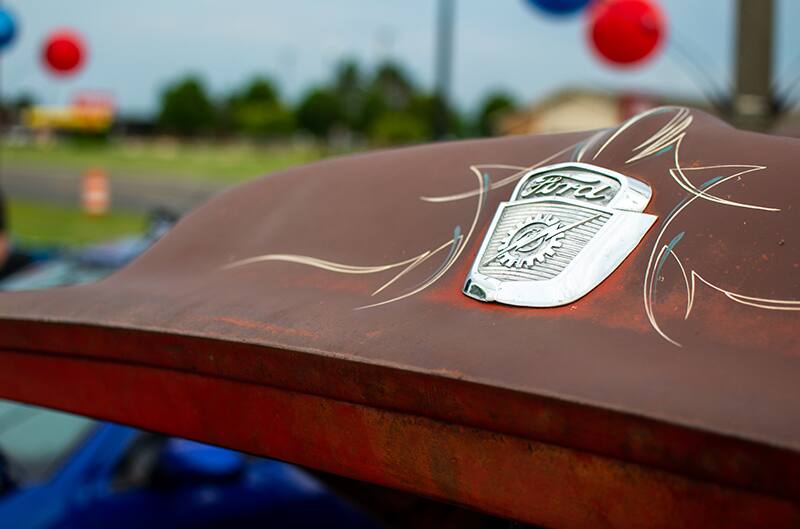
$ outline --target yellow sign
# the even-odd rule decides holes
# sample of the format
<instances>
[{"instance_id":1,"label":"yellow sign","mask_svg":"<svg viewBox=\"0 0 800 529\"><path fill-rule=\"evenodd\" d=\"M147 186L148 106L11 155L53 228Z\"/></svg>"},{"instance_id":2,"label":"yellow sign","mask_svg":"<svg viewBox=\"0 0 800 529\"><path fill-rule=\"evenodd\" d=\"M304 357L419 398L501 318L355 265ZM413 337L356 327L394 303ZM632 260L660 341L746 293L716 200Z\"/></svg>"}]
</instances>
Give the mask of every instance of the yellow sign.
<instances>
[{"instance_id":1,"label":"yellow sign","mask_svg":"<svg viewBox=\"0 0 800 529\"><path fill-rule=\"evenodd\" d=\"M29 128L37 130L46 129L55 129L71 131L94 132L102 132L109 129L113 120L113 108L105 105L74 105L66 107L58 107L36 106L30 108L23 115L23 124Z\"/></svg>"}]
</instances>

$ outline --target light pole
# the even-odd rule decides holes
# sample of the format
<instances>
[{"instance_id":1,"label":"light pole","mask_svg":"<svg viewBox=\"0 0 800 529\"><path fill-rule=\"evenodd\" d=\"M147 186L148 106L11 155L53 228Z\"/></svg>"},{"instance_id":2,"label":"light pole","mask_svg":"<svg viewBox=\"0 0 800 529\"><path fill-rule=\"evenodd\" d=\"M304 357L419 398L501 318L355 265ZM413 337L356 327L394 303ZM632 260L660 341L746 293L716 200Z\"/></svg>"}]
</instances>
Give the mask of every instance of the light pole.
<instances>
[{"instance_id":1,"label":"light pole","mask_svg":"<svg viewBox=\"0 0 800 529\"><path fill-rule=\"evenodd\" d=\"M453 40L454 0L439 0L438 5L435 62L435 98L434 135L437 140L446 137L449 131L449 95L452 70Z\"/></svg>"},{"instance_id":2,"label":"light pole","mask_svg":"<svg viewBox=\"0 0 800 529\"><path fill-rule=\"evenodd\" d=\"M732 102L732 118L736 125L743 128L764 130L770 127L775 116L777 108L772 88L773 19L774 15L773 0L738 0L738 13L736 41L736 68L735 91Z\"/></svg>"}]
</instances>

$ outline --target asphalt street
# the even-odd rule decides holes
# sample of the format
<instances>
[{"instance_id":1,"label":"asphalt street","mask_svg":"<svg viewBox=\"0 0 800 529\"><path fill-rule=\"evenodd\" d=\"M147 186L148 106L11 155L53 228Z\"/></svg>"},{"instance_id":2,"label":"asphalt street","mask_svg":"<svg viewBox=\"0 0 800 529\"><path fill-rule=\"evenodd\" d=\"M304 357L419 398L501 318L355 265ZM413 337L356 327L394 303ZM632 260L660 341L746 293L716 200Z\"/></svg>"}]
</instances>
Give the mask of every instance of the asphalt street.
<instances>
[{"instance_id":1,"label":"asphalt street","mask_svg":"<svg viewBox=\"0 0 800 529\"><path fill-rule=\"evenodd\" d=\"M179 213L183 213L204 202L212 195L224 189L226 185L188 181L177 178L110 174L111 207L139 211L149 211L157 207L164 207ZM62 205L79 206L80 202L82 177L79 171L61 170L47 170L4 166L0 175L0 187L9 198L48 202Z\"/></svg>"}]
</instances>

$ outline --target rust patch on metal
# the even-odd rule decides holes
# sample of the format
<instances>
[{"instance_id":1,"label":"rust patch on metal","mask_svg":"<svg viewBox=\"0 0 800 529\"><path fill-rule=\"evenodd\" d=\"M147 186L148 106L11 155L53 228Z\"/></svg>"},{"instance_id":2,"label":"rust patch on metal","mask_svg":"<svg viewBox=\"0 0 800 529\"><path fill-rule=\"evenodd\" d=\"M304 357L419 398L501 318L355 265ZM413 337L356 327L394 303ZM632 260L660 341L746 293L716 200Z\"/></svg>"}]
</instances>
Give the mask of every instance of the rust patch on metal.
<instances>
[{"instance_id":1,"label":"rust patch on metal","mask_svg":"<svg viewBox=\"0 0 800 529\"><path fill-rule=\"evenodd\" d=\"M306 337L307 338L317 338L319 333L306 329L295 328L289 327L284 327L272 324L252 320L223 316L210 318L209 319L249 329L255 329L278 335Z\"/></svg>"}]
</instances>

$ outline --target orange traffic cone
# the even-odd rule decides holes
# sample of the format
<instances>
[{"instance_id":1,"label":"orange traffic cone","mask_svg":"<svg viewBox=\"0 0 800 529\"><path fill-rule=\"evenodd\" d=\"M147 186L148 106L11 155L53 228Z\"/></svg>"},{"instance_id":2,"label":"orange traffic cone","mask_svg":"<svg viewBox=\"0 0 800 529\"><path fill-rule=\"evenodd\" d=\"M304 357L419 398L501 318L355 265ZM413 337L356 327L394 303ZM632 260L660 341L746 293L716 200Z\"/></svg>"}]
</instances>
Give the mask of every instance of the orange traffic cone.
<instances>
[{"instance_id":1,"label":"orange traffic cone","mask_svg":"<svg viewBox=\"0 0 800 529\"><path fill-rule=\"evenodd\" d=\"M81 197L83 209L86 214L94 216L100 216L104 215L108 212L110 204L110 188L108 176L105 171L97 169L90 169L84 173L82 181L82 190Z\"/></svg>"}]
</instances>

